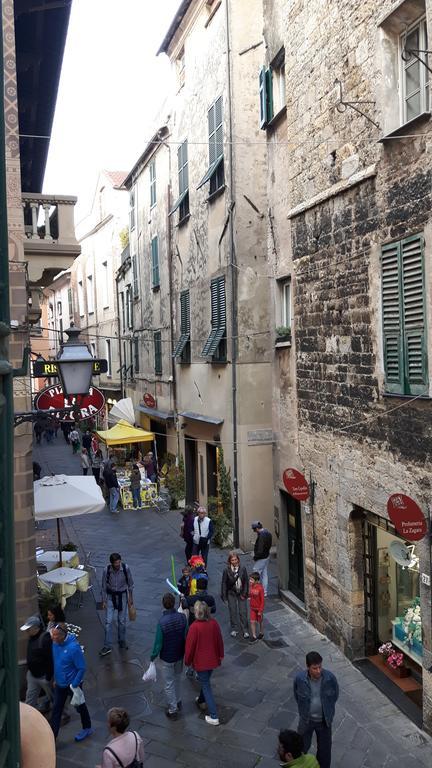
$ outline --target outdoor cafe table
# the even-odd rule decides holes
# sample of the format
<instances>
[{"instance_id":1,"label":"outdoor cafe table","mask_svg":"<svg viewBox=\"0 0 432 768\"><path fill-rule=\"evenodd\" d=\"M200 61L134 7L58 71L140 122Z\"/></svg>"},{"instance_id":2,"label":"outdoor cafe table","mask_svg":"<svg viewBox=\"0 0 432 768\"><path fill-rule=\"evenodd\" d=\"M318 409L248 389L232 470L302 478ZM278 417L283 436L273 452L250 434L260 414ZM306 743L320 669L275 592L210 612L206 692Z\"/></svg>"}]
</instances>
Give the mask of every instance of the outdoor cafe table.
<instances>
[{"instance_id":1,"label":"outdoor cafe table","mask_svg":"<svg viewBox=\"0 0 432 768\"><path fill-rule=\"evenodd\" d=\"M45 565L48 571L50 571L58 566L59 562L59 550L53 551L44 551L36 556L37 563ZM76 551L62 551L62 564L67 567L72 567L79 564L79 559Z\"/></svg>"},{"instance_id":2,"label":"outdoor cafe table","mask_svg":"<svg viewBox=\"0 0 432 768\"><path fill-rule=\"evenodd\" d=\"M65 567L56 568L44 574L40 574L39 579L49 586L54 586L58 587L59 597L63 608L65 606L67 598L72 596L76 591L76 582L83 577L83 570Z\"/></svg>"}]
</instances>

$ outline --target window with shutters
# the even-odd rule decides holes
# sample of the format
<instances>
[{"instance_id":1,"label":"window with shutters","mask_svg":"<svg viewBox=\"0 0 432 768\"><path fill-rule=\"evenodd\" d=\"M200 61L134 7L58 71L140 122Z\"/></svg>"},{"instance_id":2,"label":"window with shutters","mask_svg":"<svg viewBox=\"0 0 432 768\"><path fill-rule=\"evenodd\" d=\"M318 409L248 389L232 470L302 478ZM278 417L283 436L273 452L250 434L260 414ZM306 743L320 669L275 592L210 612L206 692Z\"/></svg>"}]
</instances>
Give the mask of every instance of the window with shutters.
<instances>
[{"instance_id":1,"label":"window with shutters","mask_svg":"<svg viewBox=\"0 0 432 768\"><path fill-rule=\"evenodd\" d=\"M153 290L159 289L160 285L159 257L158 250L158 235L151 239L151 249L152 271L152 286Z\"/></svg>"},{"instance_id":2,"label":"window with shutters","mask_svg":"<svg viewBox=\"0 0 432 768\"><path fill-rule=\"evenodd\" d=\"M268 68L262 67L259 74L260 129L266 129L273 120L276 122L277 117L286 111L285 74L285 49L282 47L273 60Z\"/></svg>"},{"instance_id":3,"label":"window with shutters","mask_svg":"<svg viewBox=\"0 0 432 768\"><path fill-rule=\"evenodd\" d=\"M225 278L222 276L212 280L210 288L211 292L211 330L208 338L203 348L201 355L205 357L211 357L213 362L226 362L226 308L225 285Z\"/></svg>"},{"instance_id":4,"label":"window with shutters","mask_svg":"<svg viewBox=\"0 0 432 768\"><path fill-rule=\"evenodd\" d=\"M154 370L156 375L162 375L162 346L161 331L155 331L154 334Z\"/></svg>"},{"instance_id":5,"label":"window with shutters","mask_svg":"<svg viewBox=\"0 0 432 768\"><path fill-rule=\"evenodd\" d=\"M139 287L138 270L138 266L137 257L135 253L132 257L132 263L133 285L133 298L138 300L139 296Z\"/></svg>"},{"instance_id":6,"label":"window with shutters","mask_svg":"<svg viewBox=\"0 0 432 768\"><path fill-rule=\"evenodd\" d=\"M136 337L133 340L133 367L134 373L135 375L139 373L140 369L139 352L139 339L140 338Z\"/></svg>"},{"instance_id":7,"label":"window with shutters","mask_svg":"<svg viewBox=\"0 0 432 768\"><path fill-rule=\"evenodd\" d=\"M381 260L382 280L382 315L385 380L387 392L411 395L427 394L428 377L427 360L424 270L424 239L421 233L396 242L382 246Z\"/></svg>"},{"instance_id":8,"label":"window with shutters","mask_svg":"<svg viewBox=\"0 0 432 768\"><path fill-rule=\"evenodd\" d=\"M190 295L188 290L187 290L180 293L180 336L173 353L173 357L177 359L183 364L190 363L191 359L190 330Z\"/></svg>"},{"instance_id":9,"label":"window with shutters","mask_svg":"<svg viewBox=\"0 0 432 768\"><path fill-rule=\"evenodd\" d=\"M189 190L188 167L188 143L186 139L178 148L178 180L179 194L175 203L169 213L169 217L178 210L179 212L179 225L186 221L189 215Z\"/></svg>"},{"instance_id":10,"label":"window with shutters","mask_svg":"<svg viewBox=\"0 0 432 768\"><path fill-rule=\"evenodd\" d=\"M222 95L214 103L208 111L208 131L209 153L209 167L206 173L196 189L199 189L208 182L210 183L209 194L210 197L224 188L225 183L224 170L223 143L223 114Z\"/></svg>"},{"instance_id":11,"label":"window with shutters","mask_svg":"<svg viewBox=\"0 0 432 768\"><path fill-rule=\"evenodd\" d=\"M429 110L429 88L430 72L426 67L430 66L428 59L428 46L426 20L425 17L412 26L407 32L406 28L402 34L400 44L402 76L402 99L403 123L407 122Z\"/></svg>"},{"instance_id":12,"label":"window with shutters","mask_svg":"<svg viewBox=\"0 0 432 768\"><path fill-rule=\"evenodd\" d=\"M152 208L156 203L156 162L155 160L150 163L149 167L150 187L150 207Z\"/></svg>"},{"instance_id":13,"label":"window with shutters","mask_svg":"<svg viewBox=\"0 0 432 768\"><path fill-rule=\"evenodd\" d=\"M133 190L130 192L129 203L129 222L130 230L134 229L135 227L135 193Z\"/></svg>"}]
</instances>

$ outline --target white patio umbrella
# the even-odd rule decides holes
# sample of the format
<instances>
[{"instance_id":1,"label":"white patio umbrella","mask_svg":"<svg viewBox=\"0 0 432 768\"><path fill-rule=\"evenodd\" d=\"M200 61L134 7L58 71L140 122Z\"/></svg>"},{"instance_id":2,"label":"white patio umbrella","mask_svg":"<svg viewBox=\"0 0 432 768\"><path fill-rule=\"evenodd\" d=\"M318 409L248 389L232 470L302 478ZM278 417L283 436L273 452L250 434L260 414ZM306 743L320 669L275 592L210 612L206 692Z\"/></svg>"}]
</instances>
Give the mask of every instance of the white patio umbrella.
<instances>
[{"instance_id":1,"label":"white patio umbrella","mask_svg":"<svg viewBox=\"0 0 432 768\"><path fill-rule=\"evenodd\" d=\"M60 531L60 519L83 514L91 514L104 510L105 502L100 487L96 482L94 476L83 476L55 475L40 479L34 482L34 495L35 517L36 521L56 519L57 525L60 566L62 565L62 547Z\"/></svg>"},{"instance_id":2,"label":"white patio umbrella","mask_svg":"<svg viewBox=\"0 0 432 768\"><path fill-rule=\"evenodd\" d=\"M133 403L131 398L123 398L113 405L110 410L108 416L108 422L113 424L121 420L126 421L133 426L135 423L135 416Z\"/></svg>"}]
</instances>

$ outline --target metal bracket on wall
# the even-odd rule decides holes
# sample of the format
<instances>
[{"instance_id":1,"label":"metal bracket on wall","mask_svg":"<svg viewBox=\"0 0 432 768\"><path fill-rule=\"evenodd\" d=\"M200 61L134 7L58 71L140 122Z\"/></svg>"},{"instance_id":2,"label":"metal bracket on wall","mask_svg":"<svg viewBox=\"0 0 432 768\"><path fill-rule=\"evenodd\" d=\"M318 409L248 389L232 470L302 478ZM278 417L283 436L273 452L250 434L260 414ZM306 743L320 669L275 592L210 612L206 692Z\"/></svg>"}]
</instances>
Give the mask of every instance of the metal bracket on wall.
<instances>
[{"instance_id":1,"label":"metal bracket on wall","mask_svg":"<svg viewBox=\"0 0 432 768\"><path fill-rule=\"evenodd\" d=\"M342 83L340 79L335 79L334 85L339 85L339 100L336 106L336 110L340 113L344 113L347 107L349 107L367 119L371 123L376 127L379 128L379 124L370 118L365 112L360 109L358 105L375 105L376 101L345 101L343 98Z\"/></svg>"},{"instance_id":2,"label":"metal bracket on wall","mask_svg":"<svg viewBox=\"0 0 432 768\"><path fill-rule=\"evenodd\" d=\"M419 54L426 54L426 56L432 54L432 51L427 50L413 49L408 49L404 46L402 49L401 56L404 62L409 62L411 56L414 56L416 60L422 64L432 74L432 68L421 58Z\"/></svg>"}]
</instances>

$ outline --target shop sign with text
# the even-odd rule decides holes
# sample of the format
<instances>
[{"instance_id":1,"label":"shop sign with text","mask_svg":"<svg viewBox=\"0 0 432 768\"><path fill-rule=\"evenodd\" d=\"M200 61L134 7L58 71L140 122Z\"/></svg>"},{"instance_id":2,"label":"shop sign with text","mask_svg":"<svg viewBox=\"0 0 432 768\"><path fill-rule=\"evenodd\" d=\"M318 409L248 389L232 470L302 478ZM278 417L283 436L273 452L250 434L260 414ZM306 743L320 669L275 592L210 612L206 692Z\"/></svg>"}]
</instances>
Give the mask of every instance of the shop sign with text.
<instances>
[{"instance_id":1,"label":"shop sign with text","mask_svg":"<svg viewBox=\"0 0 432 768\"><path fill-rule=\"evenodd\" d=\"M88 394L78 398L65 398L61 385L56 385L43 389L35 398L34 405L37 410L48 411L52 411L52 416L61 421L72 422L76 420L78 411L80 420L83 420L95 417L105 407L105 399L103 393L95 387L91 387ZM61 408L75 407L75 410L67 413L59 413Z\"/></svg>"},{"instance_id":2,"label":"shop sign with text","mask_svg":"<svg viewBox=\"0 0 432 768\"><path fill-rule=\"evenodd\" d=\"M301 474L298 470L291 468L287 468L283 473L283 482L289 494L294 498L300 501L304 501L308 499L310 494L309 486L303 474Z\"/></svg>"},{"instance_id":3,"label":"shop sign with text","mask_svg":"<svg viewBox=\"0 0 432 768\"><path fill-rule=\"evenodd\" d=\"M401 493L396 493L389 497L387 504L388 515L396 530L402 537L409 541L419 541L424 538L427 532L427 524L423 512L415 501L411 498Z\"/></svg>"}]
</instances>

